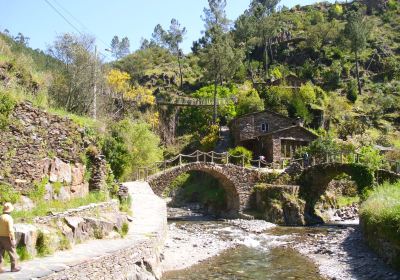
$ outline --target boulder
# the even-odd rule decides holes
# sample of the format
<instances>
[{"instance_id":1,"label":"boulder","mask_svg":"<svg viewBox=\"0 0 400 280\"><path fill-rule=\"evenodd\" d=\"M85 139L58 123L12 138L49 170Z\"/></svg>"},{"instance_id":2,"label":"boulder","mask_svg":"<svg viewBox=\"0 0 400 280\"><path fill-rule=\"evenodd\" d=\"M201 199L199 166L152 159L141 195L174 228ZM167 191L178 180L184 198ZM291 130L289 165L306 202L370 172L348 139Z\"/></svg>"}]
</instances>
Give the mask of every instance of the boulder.
<instances>
[{"instance_id":1,"label":"boulder","mask_svg":"<svg viewBox=\"0 0 400 280\"><path fill-rule=\"evenodd\" d=\"M99 239L106 237L109 233L113 231L114 227L114 223L108 221L103 219L91 218L84 218L85 222L84 226L84 230L87 234L88 237L93 237Z\"/></svg>"},{"instance_id":2,"label":"boulder","mask_svg":"<svg viewBox=\"0 0 400 280\"><path fill-rule=\"evenodd\" d=\"M36 248L37 233L37 229L34 225L28 224L15 224L15 230L16 242L18 246L25 246L28 252L33 257L36 253Z\"/></svg>"},{"instance_id":3,"label":"boulder","mask_svg":"<svg viewBox=\"0 0 400 280\"><path fill-rule=\"evenodd\" d=\"M85 166L79 163L75 163L75 164L71 169L71 173L72 179L71 183L73 186L78 185L82 185L84 182Z\"/></svg>"},{"instance_id":4,"label":"boulder","mask_svg":"<svg viewBox=\"0 0 400 280\"><path fill-rule=\"evenodd\" d=\"M28 211L34 208L35 206L34 202L29 198L29 197L21 195L20 200L14 206L17 211Z\"/></svg>"},{"instance_id":5,"label":"boulder","mask_svg":"<svg viewBox=\"0 0 400 280\"><path fill-rule=\"evenodd\" d=\"M61 182L68 183L68 184L72 182L72 177L71 168L70 164L64 162L58 158L56 158L51 162L50 173L49 178L50 182Z\"/></svg>"},{"instance_id":6,"label":"boulder","mask_svg":"<svg viewBox=\"0 0 400 280\"><path fill-rule=\"evenodd\" d=\"M65 217L65 220L68 226L72 229L73 235L75 241L81 241L86 239L86 236L84 236L84 230L83 230L85 222L83 218L79 217Z\"/></svg>"}]
</instances>

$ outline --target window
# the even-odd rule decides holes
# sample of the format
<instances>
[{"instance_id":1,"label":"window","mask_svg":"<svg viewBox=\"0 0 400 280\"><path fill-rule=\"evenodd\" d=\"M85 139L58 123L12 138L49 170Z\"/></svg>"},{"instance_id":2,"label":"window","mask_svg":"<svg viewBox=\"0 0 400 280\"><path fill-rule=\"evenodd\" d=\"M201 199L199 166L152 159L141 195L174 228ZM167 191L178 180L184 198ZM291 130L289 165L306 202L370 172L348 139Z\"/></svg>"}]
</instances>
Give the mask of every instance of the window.
<instances>
[{"instance_id":1,"label":"window","mask_svg":"<svg viewBox=\"0 0 400 280\"><path fill-rule=\"evenodd\" d=\"M269 129L268 123L262 123L261 126L261 131L263 132L267 132Z\"/></svg>"}]
</instances>

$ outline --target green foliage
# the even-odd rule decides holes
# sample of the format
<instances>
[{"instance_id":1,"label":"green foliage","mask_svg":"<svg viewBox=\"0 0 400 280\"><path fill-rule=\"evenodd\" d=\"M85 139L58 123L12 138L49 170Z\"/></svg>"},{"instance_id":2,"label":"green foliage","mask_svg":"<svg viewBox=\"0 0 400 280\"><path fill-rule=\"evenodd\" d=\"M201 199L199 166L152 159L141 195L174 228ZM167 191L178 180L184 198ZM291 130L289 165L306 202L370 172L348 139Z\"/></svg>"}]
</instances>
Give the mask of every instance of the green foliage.
<instances>
[{"instance_id":1,"label":"green foliage","mask_svg":"<svg viewBox=\"0 0 400 280\"><path fill-rule=\"evenodd\" d=\"M253 157L253 155L252 151L249 150L244 147L240 146L238 146L234 148L228 150L229 156L230 154L229 162L232 163L240 165L243 164L246 166L247 166L251 165L251 161Z\"/></svg>"},{"instance_id":2,"label":"green foliage","mask_svg":"<svg viewBox=\"0 0 400 280\"><path fill-rule=\"evenodd\" d=\"M8 126L9 122L9 117L14 108L16 104L16 102L13 97L9 94L5 92L3 92L0 88L0 130L4 129Z\"/></svg>"},{"instance_id":3,"label":"green foliage","mask_svg":"<svg viewBox=\"0 0 400 280\"><path fill-rule=\"evenodd\" d=\"M69 239L60 231L59 233L58 231L58 236L60 241L59 242L58 246L58 250L68 250L72 248L72 246Z\"/></svg>"},{"instance_id":4,"label":"green foliage","mask_svg":"<svg viewBox=\"0 0 400 280\"><path fill-rule=\"evenodd\" d=\"M51 212L62 212L72 208L77 208L81 206L90 204L91 203L97 203L106 201L109 198L102 192L91 192L86 196L82 198L75 198L68 201L63 201L55 200L47 201L41 200L37 202L34 208L28 211L15 211L11 213L16 222L22 222L20 221L28 222L33 220L34 218L48 215L50 211Z\"/></svg>"},{"instance_id":5,"label":"green foliage","mask_svg":"<svg viewBox=\"0 0 400 280\"><path fill-rule=\"evenodd\" d=\"M0 204L4 204L6 202L10 202L14 204L14 203L18 202L18 201L20 197L20 193L14 190L14 189L11 185L5 184L0 182Z\"/></svg>"},{"instance_id":6,"label":"green foliage","mask_svg":"<svg viewBox=\"0 0 400 280\"><path fill-rule=\"evenodd\" d=\"M50 246L50 239L49 235L44 233L43 231L39 231L37 237L36 244L36 248L38 256L43 257L52 254L53 251Z\"/></svg>"},{"instance_id":7,"label":"green foliage","mask_svg":"<svg viewBox=\"0 0 400 280\"><path fill-rule=\"evenodd\" d=\"M150 165L157 161L161 160L162 156L162 151L159 146L160 142L159 138L150 130L150 126L148 124L141 122L134 122L128 119L125 119L112 125L108 134L105 139L103 147L103 152L116 178L124 180L132 177L136 168Z\"/></svg>"},{"instance_id":8,"label":"green foliage","mask_svg":"<svg viewBox=\"0 0 400 280\"><path fill-rule=\"evenodd\" d=\"M367 193L367 199L361 204L360 211L360 220L362 221L364 232L369 242L373 247L378 248L381 246L377 239L383 239L391 243L396 247L400 246L400 182L392 184L386 183L371 190ZM396 259L393 265L400 265L400 259Z\"/></svg>"},{"instance_id":9,"label":"green foliage","mask_svg":"<svg viewBox=\"0 0 400 280\"><path fill-rule=\"evenodd\" d=\"M19 260L22 261L31 260L33 257L28 251L26 247L27 246L17 246L16 250L19 257Z\"/></svg>"},{"instance_id":10,"label":"green foliage","mask_svg":"<svg viewBox=\"0 0 400 280\"><path fill-rule=\"evenodd\" d=\"M249 113L257 112L258 111L262 111L264 108L263 100L260 97L257 91L250 86L249 87L249 83L245 83L244 89L239 89L238 100L236 108L236 115L239 116Z\"/></svg>"},{"instance_id":11,"label":"green foliage","mask_svg":"<svg viewBox=\"0 0 400 280\"><path fill-rule=\"evenodd\" d=\"M337 200L336 204L337 208L340 208L353 205L355 203L359 203L360 199L360 197L358 196L340 196L336 198L338 199Z\"/></svg>"},{"instance_id":12,"label":"green foliage","mask_svg":"<svg viewBox=\"0 0 400 280\"><path fill-rule=\"evenodd\" d=\"M212 107L188 107L183 109L180 115L180 130L185 133L199 132L201 136L207 134L210 126L212 122L213 111ZM233 100L227 104L218 107L218 115L223 117L226 121L230 121L232 119L236 116L236 109ZM201 88L192 94L192 97L203 99L213 99L214 91L214 86L210 85ZM232 98L238 91L236 87L230 88L221 86L217 86L217 98Z\"/></svg>"},{"instance_id":13,"label":"green foliage","mask_svg":"<svg viewBox=\"0 0 400 280\"><path fill-rule=\"evenodd\" d=\"M44 196L46 193L46 184L48 184L50 178L46 177L39 182L34 182L34 186L33 190L29 191L28 196L31 199L36 202L39 202L43 200Z\"/></svg>"},{"instance_id":14,"label":"green foliage","mask_svg":"<svg viewBox=\"0 0 400 280\"><path fill-rule=\"evenodd\" d=\"M127 213L130 215L132 215L131 207L132 205L132 198L129 194L128 197L125 199L120 199L120 208L119 206L120 211Z\"/></svg>"},{"instance_id":15,"label":"green foliage","mask_svg":"<svg viewBox=\"0 0 400 280\"><path fill-rule=\"evenodd\" d=\"M128 234L129 230L129 224L126 222L124 222L121 229L120 233L121 237L125 237Z\"/></svg>"},{"instance_id":16,"label":"green foliage","mask_svg":"<svg viewBox=\"0 0 400 280\"><path fill-rule=\"evenodd\" d=\"M374 147L368 146L362 146L359 152L360 156L359 159L360 163L361 163L367 166L370 170L375 171L380 168L384 165L384 156L380 154L379 150L375 149Z\"/></svg>"},{"instance_id":17,"label":"green foliage","mask_svg":"<svg viewBox=\"0 0 400 280\"><path fill-rule=\"evenodd\" d=\"M219 139L219 126L217 125L211 125L208 132L200 141L202 148L202 150L208 152L208 151L212 151L215 147Z\"/></svg>"},{"instance_id":18,"label":"green foliage","mask_svg":"<svg viewBox=\"0 0 400 280\"><path fill-rule=\"evenodd\" d=\"M224 208L225 204L225 190L221 186L217 179L205 173L199 172L190 172L189 175L181 175L179 179L174 182L173 181L174 189L180 189L179 192L185 202L199 202L205 205L214 205L218 209Z\"/></svg>"},{"instance_id":19,"label":"green foliage","mask_svg":"<svg viewBox=\"0 0 400 280\"><path fill-rule=\"evenodd\" d=\"M357 81L354 79L347 83L347 89L346 96L349 101L354 103L357 100L358 96Z\"/></svg>"}]
</instances>

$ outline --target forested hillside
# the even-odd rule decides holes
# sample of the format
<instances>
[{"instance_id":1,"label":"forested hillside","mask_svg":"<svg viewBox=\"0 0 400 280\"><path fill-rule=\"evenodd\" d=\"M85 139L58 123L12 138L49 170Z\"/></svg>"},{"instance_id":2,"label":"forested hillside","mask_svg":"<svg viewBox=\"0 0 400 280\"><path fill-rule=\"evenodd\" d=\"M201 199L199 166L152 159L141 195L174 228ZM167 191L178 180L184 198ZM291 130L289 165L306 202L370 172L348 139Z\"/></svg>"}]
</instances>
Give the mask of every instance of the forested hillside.
<instances>
[{"instance_id":1,"label":"forested hillside","mask_svg":"<svg viewBox=\"0 0 400 280\"><path fill-rule=\"evenodd\" d=\"M218 125L225 125L235 117L266 108L294 118L302 118L307 126L321 136L324 145L356 150L362 146L390 148L389 159L397 159L400 146L400 5L397 0L358 1L336 4L323 3L290 9L280 6L278 0L252 0L248 8L236 19L228 19L225 12L226 0L209 0L209 6L204 9L204 35L192 44L192 52L183 54L180 43L185 40L186 28L173 18L169 26L156 25L148 40L143 38L140 49L129 54L129 43L125 37L121 42L116 36L111 43L115 61L105 63L94 51L96 38L88 35L65 34L58 36L45 52L30 49L23 35L13 36L8 33L0 34L0 95L2 99L31 100L33 104L59 114L68 114L77 121L89 127L102 145L103 151L118 178L129 177L136 168L168 155L194 149L213 150L218 139ZM178 98L212 99L215 93L218 98L227 98L228 104L219 106L215 117L212 107L177 107L170 105L157 105L157 99L174 101ZM9 109L2 103L0 110L3 124Z\"/></svg>"}]
</instances>

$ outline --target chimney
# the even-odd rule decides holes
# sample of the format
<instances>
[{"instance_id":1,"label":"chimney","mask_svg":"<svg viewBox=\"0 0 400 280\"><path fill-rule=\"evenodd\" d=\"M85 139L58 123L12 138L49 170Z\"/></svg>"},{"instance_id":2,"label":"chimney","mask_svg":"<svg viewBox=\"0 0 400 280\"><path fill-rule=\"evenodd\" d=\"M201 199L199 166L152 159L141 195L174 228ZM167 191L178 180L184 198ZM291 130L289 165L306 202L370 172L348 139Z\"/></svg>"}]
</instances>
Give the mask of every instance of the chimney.
<instances>
[{"instance_id":1,"label":"chimney","mask_svg":"<svg viewBox=\"0 0 400 280\"><path fill-rule=\"evenodd\" d=\"M303 119L302 119L299 117L297 117L296 120L296 125L303 127L304 123Z\"/></svg>"}]
</instances>

